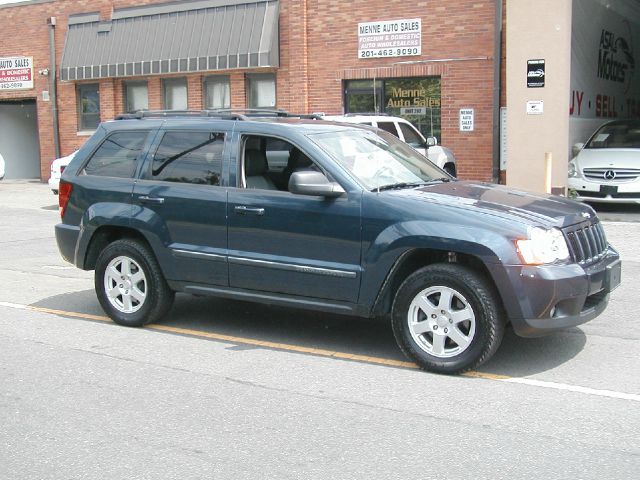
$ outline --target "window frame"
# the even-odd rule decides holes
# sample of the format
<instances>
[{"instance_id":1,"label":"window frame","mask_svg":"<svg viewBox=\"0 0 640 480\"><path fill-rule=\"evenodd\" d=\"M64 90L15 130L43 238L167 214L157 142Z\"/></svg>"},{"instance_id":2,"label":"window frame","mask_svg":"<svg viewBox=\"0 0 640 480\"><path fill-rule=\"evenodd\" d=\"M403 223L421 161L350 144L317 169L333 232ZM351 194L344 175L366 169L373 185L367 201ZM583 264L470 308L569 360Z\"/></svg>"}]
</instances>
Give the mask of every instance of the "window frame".
<instances>
[{"instance_id":1,"label":"window frame","mask_svg":"<svg viewBox=\"0 0 640 480\"><path fill-rule=\"evenodd\" d=\"M144 80L138 80L134 81L123 81L123 108L126 113L130 113L135 112L139 110L148 110L149 98L148 81ZM129 87L133 87L136 86L144 86L146 89L146 99L147 107L143 109L129 109Z\"/></svg>"},{"instance_id":2,"label":"window frame","mask_svg":"<svg viewBox=\"0 0 640 480\"><path fill-rule=\"evenodd\" d=\"M188 82L186 77L170 77L168 78L162 78L161 80L162 87L162 91L163 109L171 111L177 111L188 110L188 101L189 95ZM184 109L180 108L168 108L168 99L167 94L169 85L185 84L184 85L186 92L186 104Z\"/></svg>"},{"instance_id":3,"label":"window frame","mask_svg":"<svg viewBox=\"0 0 640 480\"><path fill-rule=\"evenodd\" d=\"M116 178L126 180L133 180L137 178L140 165L144 164L144 159L150 139L150 133L157 131L154 129L137 129L133 129L115 130L108 133L100 142L98 146L94 148L92 152L87 159L78 170L79 174L96 177L101 177ZM144 134L144 140L142 144L140 154L136 157L134 167L131 176L127 177L108 175L100 175L86 172L87 165L88 166L105 143L112 137L119 134L126 134L128 133L140 133Z\"/></svg>"},{"instance_id":4,"label":"window frame","mask_svg":"<svg viewBox=\"0 0 640 480\"><path fill-rule=\"evenodd\" d=\"M203 93L202 97L203 101L203 109L215 109L219 108L226 109L231 109L231 80L229 75L208 75L203 78ZM222 83L226 83L228 94L228 104L221 107L217 107L209 106L209 98L208 83Z\"/></svg>"},{"instance_id":5,"label":"window frame","mask_svg":"<svg viewBox=\"0 0 640 480\"><path fill-rule=\"evenodd\" d=\"M100 89L100 83L78 83L76 86L76 102L77 124L77 132L94 132L98 127L101 121ZM93 86L97 95L97 101L98 109L97 113L98 117L98 123L94 126L86 124L85 115L95 115L95 113L84 113L82 101L83 91L89 90Z\"/></svg>"},{"instance_id":6,"label":"window frame","mask_svg":"<svg viewBox=\"0 0 640 480\"><path fill-rule=\"evenodd\" d=\"M230 132L224 129L218 129L216 132L208 129L189 128L187 129L166 127L158 131L156 139L150 149L150 154L147 161L140 178L147 181L160 182L167 184L180 185L186 185L208 187L223 187L226 183L224 179L224 172L227 152L230 140ZM183 182L178 182L154 177L153 172L155 158L167 133L183 133L216 134L223 135L223 143L220 161L219 184L215 185L203 183Z\"/></svg>"},{"instance_id":7,"label":"window frame","mask_svg":"<svg viewBox=\"0 0 640 480\"><path fill-rule=\"evenodd\" d=\"M247 108L255 108L276 109L278 104L277 85L277 77L276 72L263 72L259 73L249 73L245 74L245 82L246 102ZM274 105L253 105L251 104L253 88L252 85L253 81L261 79L265 79L270 76L273 79Z\"/></svg>"}]
</instances>

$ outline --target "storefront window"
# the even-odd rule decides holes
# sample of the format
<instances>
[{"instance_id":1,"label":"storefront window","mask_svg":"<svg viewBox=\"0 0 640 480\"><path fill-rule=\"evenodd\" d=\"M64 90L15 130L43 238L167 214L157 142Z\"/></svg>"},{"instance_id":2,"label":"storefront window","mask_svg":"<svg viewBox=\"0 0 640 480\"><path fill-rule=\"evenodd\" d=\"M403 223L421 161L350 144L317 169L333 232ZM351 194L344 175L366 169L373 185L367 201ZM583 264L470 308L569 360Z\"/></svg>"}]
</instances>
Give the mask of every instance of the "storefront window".
<instances>
[{"instance_id":1,"label":"storefront window","mask_svg":"<svg viewBox=\"0 0 640 480\"><path fill-rule=\"evenodd\" d=\"M230 108L230 85L228 76L212 76L205 79L205 109L226 108Z\"/></svg>"},{"instance_id":2,"label":"storefront window","mask_svg":"<svg viewBox=\"0 0 640 480\"><path fill-rule=\"evenodd\" d=\"M89 130L95 130L98 126L100 122L100 111L99 88L99 84L79 84L77 87L78 124L78 130L82 131Z\"/></svg>"},{"instance_id":3,"label":"storefront window","mask_svg":"<svg viewBox=\"0 0 640 480\"><path fill-rule=\"evenodd\" d=\"M271 73L266 73L264 74L247 74L246 78L247 88L247 103L249 108L272 108L276 106L276 83L275 74Z\"/></svg>"},{"instance_id":4,"label":"storefront window","mask_svg":"<svg viewBox=\"0 0 640 480\"><path fill-rule=\"evenodd\" d=\"M383 85L381 81L365 80L353 80L346 83L346 113L365 113L376 114L384 112L383 97Z\"/></svg>"},{"instance_id":5,"label":"storefront window","mask_svg":"<svg viewBox=\"0 0 640 480\"><path fill-rule=\"evenodd\" d=\"M404 118L414 124L425 137L434 136L441 142L441 77L418 77L414 78L386 79L376 80L375 86L373 80L351 80L345 82L345 113L383 113Z\"/></svg>"},{"instance_id":6,"label":"storefront window","mask_svg":"<svg viewBox=\"0 0 640 480\"><path fill-rule=\"evenodd\" d=\"M188 110L187 91L187 82L185 78L172 78L170 79L163 79L164 104L164 108L168 110Z\"/></svg>"},{"instance_id":7,"label":"storefront window","mask_svg":"<svg viewBox=\"0 0 640 480\"><path fill-rule=\"evenodd\" d=\"M127 112L134 112L140 110L148 110L148 91L147 82L125 82L125 108Z\"/></svg>"}]
</instances>

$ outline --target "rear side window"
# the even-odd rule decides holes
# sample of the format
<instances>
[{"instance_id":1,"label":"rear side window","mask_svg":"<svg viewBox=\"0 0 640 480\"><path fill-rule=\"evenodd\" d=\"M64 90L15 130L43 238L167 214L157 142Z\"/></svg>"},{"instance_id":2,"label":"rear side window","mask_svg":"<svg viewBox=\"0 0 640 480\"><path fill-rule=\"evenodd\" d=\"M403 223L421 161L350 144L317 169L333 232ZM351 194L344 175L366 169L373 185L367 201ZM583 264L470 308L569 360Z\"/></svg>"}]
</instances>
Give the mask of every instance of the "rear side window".
<instances>
[{"instance_id":1,"label":"rear side window","mask_svg":"<svg viewBox=\"0 0 640 480\"><path fill-rule=\"evenodd\" d=\"M88 175L108 176L122 178L132 178L135 172L137 160L142 152L149 131L128 131L115 133L106 138L90 159L84 169L84 173Z\"/></svg>"},{"instance_id":2,"label":"rear side window","mask_svg":"<svg viewBox=\"0 0 640 480\"><path fill-rule=\"evenodd\" d=\"M377 122L377 127L392 134L397 137L399 136L395 125L393 122Z\"/></svg>"},{"instance_id":3,"label":"rear side window","mask_svg":"<svg viewBox=\"0 0 640 480\"><path fill-rule=\"evenodd\" d=\"M220 185L225 136L223 133L200 131L195 132L183 131L168 131L163 136L152 163L152 179L173 182L213 185Z\"/></svg>"},{"instance_id":4,"label":"rear side window","mask_svg":"<svg viewBox=\"0 0 640 480\"><path fill-rule=\"evenodd\" d=\"M419 135L413 128L406 124L399 122L399 126L401 130L404 137L404 141L408 144L415 148L423 147L423 142Z\"/></svg>"}]
</instances>

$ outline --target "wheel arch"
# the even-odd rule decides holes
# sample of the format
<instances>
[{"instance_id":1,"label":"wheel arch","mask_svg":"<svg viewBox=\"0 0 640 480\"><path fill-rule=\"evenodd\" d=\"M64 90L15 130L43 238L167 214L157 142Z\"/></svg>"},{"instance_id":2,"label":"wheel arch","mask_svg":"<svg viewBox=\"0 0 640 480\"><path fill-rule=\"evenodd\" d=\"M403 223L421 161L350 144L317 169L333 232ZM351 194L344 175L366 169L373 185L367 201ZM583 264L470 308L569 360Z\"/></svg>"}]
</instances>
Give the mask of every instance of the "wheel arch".
<instances>
[{"instance_id":1,"label":"wheel arch","mask_svg":"<svg viewBox=\"0 0 640 480\"><path fill-rule=\"evenodd\" d=\"M84 258L83 269L88 270L93 270L96 265L96 261L102 250L115 241L126 238L138 241L142 243L151 251L153 251L149 243L144 235L138 231L130 227L110 225L105 225L97 228L91 237Z\"/></svg>"},{"instance_id":2,"label":"wheel arch","mask_svg":"<svg viewBox=\"0 0 640 480\"><path fill-rule=\"evenodd\" d=\"M372 311L372 316L388 316L391 312L395 293L406 278L419 269L436 263L453 263L465 266L484 277L495 291L496 297L500 303L500 307L504 309L504 302L492 274L485 264L482 259L472 254L447 250L423 248L414 248L404 252L394 263L377 295Z\"/></svg>"}]
</instances>

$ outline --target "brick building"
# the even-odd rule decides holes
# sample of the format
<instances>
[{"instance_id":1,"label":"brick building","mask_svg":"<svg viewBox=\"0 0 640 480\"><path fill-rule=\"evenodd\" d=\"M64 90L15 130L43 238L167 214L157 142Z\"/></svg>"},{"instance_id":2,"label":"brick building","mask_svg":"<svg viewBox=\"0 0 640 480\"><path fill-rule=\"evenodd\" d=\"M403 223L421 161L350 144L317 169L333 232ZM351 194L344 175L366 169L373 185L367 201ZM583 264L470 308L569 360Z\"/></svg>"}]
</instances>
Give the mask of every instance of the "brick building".
<instances>
[{"instance_id":1,"label":"brick building","mask_svg":"<svg viewBox=\"0 0 640 480\"><path fill-rule=\"evenodd\" d=\"M33 0L0 6L0 61L28 57L33 83L12 82L0 64L0 148L7 162L7 177L48 177L50 164L57 154L53 118L57 116L60 154L65 155L80 147L100 120L112 119L116 113L138 109L179 109L273 107L301 113L321 112L332 114L378 111L404 116L455 152L460 178L492 180L496 173L497 92L496 69L500 51L494 42L502 24L495 0L445 0L440 2L389 0L326 1L322 0L190 0L170 3L146 0ZM460 109L473 109L473 128L464 132L460 126ZM50 48L55 48L55 68L50 55Z\"/></svg>"}]
</instances>

